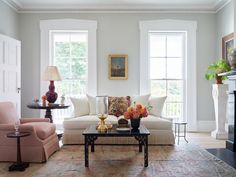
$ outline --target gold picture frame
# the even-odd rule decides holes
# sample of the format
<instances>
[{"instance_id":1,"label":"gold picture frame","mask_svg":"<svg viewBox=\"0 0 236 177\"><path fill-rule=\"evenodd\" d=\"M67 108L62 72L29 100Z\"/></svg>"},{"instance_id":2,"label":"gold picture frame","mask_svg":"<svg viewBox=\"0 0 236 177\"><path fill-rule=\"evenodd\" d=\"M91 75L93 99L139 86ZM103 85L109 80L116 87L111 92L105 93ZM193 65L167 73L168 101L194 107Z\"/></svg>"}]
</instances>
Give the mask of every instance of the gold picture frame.
<instances>
[{"instance_id":1,"label":"gold picture frame","mask_svg":"<svg viewBox=\"0 0 236 177\"><path fill-rule=\"evenodd\" d=\"M233 32L227 35L222 38L222 58L224 58L229 65L229 60L230 54L233 49L234 45L234 34Z\"/></svg>"},{"instance_id":2,"label":"gold picture frame","mask_svg":"<svg viewBox=\"0 0 236 177\"><path fill-rule=\"evenodd\" d=\"M112 80L127 80L128 78L128 55L115 55L111 54L113 55L109 55L108 59L109 67L108 65L109 73L109 79Z\"/></svg>"}]
</instances>

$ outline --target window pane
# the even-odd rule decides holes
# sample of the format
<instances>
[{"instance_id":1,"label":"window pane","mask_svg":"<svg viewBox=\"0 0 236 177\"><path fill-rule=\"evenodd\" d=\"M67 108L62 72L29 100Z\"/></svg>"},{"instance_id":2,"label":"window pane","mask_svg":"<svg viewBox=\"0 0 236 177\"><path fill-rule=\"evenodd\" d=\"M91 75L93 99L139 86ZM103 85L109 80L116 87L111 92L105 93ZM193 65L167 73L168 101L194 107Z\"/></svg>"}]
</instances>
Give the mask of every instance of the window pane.
<instances>
[{"instance_id":1,"label":"window pane","mask_svg":"<svg viewBox=\"0 0 236 177\"><path fill-rule=\"evenodd\" d=\"M183 77L183 60L180 58L167 58L167 78L170 79L182 79Z\"/></svg>"},{"instance_id":2,"label":"window pane","mask_svg":"<svg viewBox=\"0 0 236 177\"><path fill-rule=\"evenodd\" d=\"M166 55L166 39L165 35L160 35L150 34L150 57L165 57Z\"/></svg>"},{"instance_id":3,"label":"window pane","mask_svg":"<svg viewBox=\"0 0 236 177\"><path fill-rule=\"evenodd\" d=\"M156 96L166 96L166 81L160 80L151 80L151 95Z\"/></svg>"},{"instance_id":4,"label":"window pane","mask_svg":"<svg viewBox=\"0 0 236 177\"><path fill-rule=\"evenodd\" d=\"M86 43L80 43L72 42L71 45L71 57L77 58L82 57L86 57L87 52L87 48Z\"/></svg>"},{"instance_id":5,"label":"window pane","mask_svg":"<svg viewBox=\"0 0 236 177\"><path fill-rule=\"evenodd\" d=\"M55 51L54 56L57 57L69 57L70 53L70 46L69 42L55 42L54 47L55 47Z\"/></svg>"},{"instance_id":6,"label":"window pane","mask_svg":"<svg viewBox=\"0 0 236 177\"><path fill-rule=\"evenodd\" d=\"M168 85L168 87L167 94L168 92L167 98L167 102L182 102L183 100L183 81L167 81Z\"/></svg>"},{"instance_id":7,"label":"window pane","mask_svg":"<svg viewBox=\"0 0 236 177\"><path fill-rule=\"evenodd\" d=\"M68 58L58 58L54 59L54 65L57 66L59 71L62 78L63 79L69 78L71 77L70 70L70 59Z\"/></svg>"},{"instance_id":8,"label":"window pane","mask_svg":"<svg viewBox=\"0 0 236 177\"><path fill-rule=\"evenodd\" d=\"M59 33L53 33L53 38L54 42L56 42L69 43L70 41L70 37L69 33L57 32Z\"/></svg>"},{"instance_id":9,"label":"window pane","mask_svg":"<svg viewBox=\"0 0 236 177\"><path fill-rule=\"evenodd\" d=\"M166 103L165 112L166 110L165 115L166 117L170 117L177 118L175 117L182 118L182 114L183 110L182 112L183 103Z\"/></svg>"},{"instance_id":10,"label":"window pane","mask_svg":"<svg viewBox=\"0 0 236 177\"><path fill-rule=\"evenodd\" d=\"M56 93L57 91L58 95L66 94L68 96L77 96L78 94L82 94L86 92L86 81L69 80L62 80L64 81L56 82L55 83Z\"/></svg>"},{"instance_id":11,"label":"window pane","mask_svg":"<svg viewBox=\"0 0 236 177\"><path fill-rule=\"evenodd\" d=\"M72 59L71 65L72 69L72 74L71 78L76 79L86 79L87 77L87 63L86 58L74 58L76 59Z\"/></svg>"},{"instance_id":12,"label":"window pane","mask_svg":"<svg viewBox=\"0 0 236 177\"><path fill-rule=\"evenodd\" d=\"M83 43L87 43L87 32L83 32L85 33L82 32L80 33L71 33L71 42Z\"/></svg>"},{"instance_id":13,"label":"window pane","mask_svg":"<svg viewBox=\"0 0 236 177\"><path fill-rule=\"evenodd\" d=\"M150 61L150 75L151 79L161 79L166 78L166 59L164 58L151 58Z\"/></svg>"},{"instance_id":14,"label":"window pane","mask_svg":"<svg viewBox=\"0 0 236 177\"><path fill-rule=\"evenodd\" d=\"M168 35L167 38L167 57L182 57L182 53L183 51L182 46L183 44L182 37L183 39L182 35Z\"/></svg>"}]
</instances>

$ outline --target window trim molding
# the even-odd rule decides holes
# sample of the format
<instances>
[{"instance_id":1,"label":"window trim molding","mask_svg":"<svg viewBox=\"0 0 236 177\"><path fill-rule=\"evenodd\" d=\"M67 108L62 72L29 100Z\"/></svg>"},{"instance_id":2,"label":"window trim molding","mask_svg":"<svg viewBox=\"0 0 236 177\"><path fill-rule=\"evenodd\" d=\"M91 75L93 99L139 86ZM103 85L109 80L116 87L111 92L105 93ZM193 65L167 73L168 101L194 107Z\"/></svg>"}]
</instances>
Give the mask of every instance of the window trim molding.
<instances>
[{"instance_id":1,"label":"window trim molding","mask_svg":"<svg viewBox=\"0 0 236 177\"><path fill-rule=\"evenodd\" d=\"M40 40L41 38L40 46L40 95L44 94L47 89L48 85L48 83L44 81L43 82L42 75L46 67L47 66L51 64L50 52L49 47L50 49L50 31L53 30L87 30L88 32L88 44L89 42L88 49L88 79L89 81L87 85L87 93L91 95L97 95L97 44L96 37L97 25L97 21L84 20L74 19L58 19L54 20L41 20L40 23Z\"/></svg>"},{"instance_id":2,"label":"window trim molding","mask_svg":"<svg viewBox=\"0 0 236 177\"><path fill-rule=\"evenodd\" d=\"M187 83L186 88L186 98L185 102L187 107L186 108L186 118L188 119L188 130L193 131L197 131L197 101L196 66L196 42L197 22L195 21L171 20L173 19L162 19L164 20L142 21L139 22L140 34L140 79L139 94L146 94L150 93L150 81L149 50L149 44L148 31L187 31L187 51L185 67L187 68L185 73Z\"/></svg>"}]
</instances>

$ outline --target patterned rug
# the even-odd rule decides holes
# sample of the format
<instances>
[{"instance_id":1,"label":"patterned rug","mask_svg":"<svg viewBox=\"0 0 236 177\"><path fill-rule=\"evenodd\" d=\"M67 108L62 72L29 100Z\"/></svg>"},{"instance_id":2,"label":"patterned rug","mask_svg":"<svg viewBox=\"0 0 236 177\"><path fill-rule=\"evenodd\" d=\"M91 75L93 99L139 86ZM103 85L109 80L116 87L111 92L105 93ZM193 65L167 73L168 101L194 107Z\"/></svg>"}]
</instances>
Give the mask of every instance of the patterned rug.
<instances>
[{"instance_id":1,"label":"patterned rug","mask_svg":"<svg viewBox=\"0 0 236 177\"><path fill-rule=\"evenodd\" d=\"M90 168L84 168L84 147L75 145L71 146L64 146L50 158L48 162L40 164L35 163L31 163L29 168L28 168L23 172L8 172L9 163L0 163L0 177L236 177L236 170L198 146L187 144L177 146L149 146L149 166L145 168L143 165L143 153L138 153L138 146L95 146L95 152L90 154Z\"/></svg>"}]
</instances>

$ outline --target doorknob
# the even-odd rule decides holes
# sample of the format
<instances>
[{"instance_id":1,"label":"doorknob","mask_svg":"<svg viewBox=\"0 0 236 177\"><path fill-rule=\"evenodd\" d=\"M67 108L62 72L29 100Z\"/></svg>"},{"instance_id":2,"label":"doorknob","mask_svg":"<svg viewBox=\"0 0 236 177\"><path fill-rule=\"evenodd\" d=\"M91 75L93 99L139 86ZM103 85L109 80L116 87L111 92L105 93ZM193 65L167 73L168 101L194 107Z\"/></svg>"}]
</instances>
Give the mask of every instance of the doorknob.
<instances>
[{"instance_id":1,"label":"doorknob","mask_svg":"<svg viewBox=\"0 0 236 177\"><path fill-rule=\"evenodd\" d=\"M21 88L17 88L17 93L20 93Z\"/></svg>"}]
</instances>

